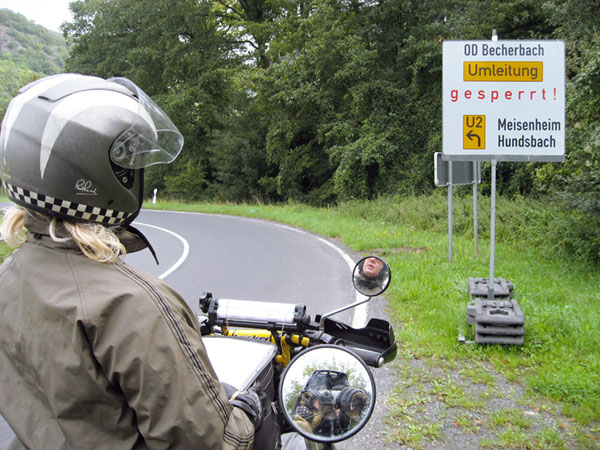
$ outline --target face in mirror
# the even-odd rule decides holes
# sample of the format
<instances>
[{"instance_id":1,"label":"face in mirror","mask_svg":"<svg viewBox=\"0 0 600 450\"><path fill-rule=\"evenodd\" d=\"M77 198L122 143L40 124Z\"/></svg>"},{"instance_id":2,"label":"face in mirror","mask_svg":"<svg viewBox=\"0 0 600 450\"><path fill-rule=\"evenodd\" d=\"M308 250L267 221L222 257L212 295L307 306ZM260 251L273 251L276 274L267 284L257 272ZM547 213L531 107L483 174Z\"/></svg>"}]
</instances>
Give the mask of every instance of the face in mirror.
<instances>
[{"instance_id":1,"label":"face in mirror","mask_svg":"<svg viewBox=\"0 0 600 450\"><path fill-rule=\"evenodd\" d=\"M384 292L387 288L391 280L391 272L387 263L381 258L374 256L367 256L359 261L355 267L353 273L353 282L356 289L363 295L371 297L376 296Z\"/></svg>"},{"instance_id":2,"label":"face in mirror","mask_svg":"<svg viewBox=\"0 0 600 450\"><path fill-rule=\"evenodd\" d=\"M280 386L280 406L288 423L303 436L311 441L332 443L346 439L358 432L368 421L373 410L375 402L375 386L372 375L365 363L348 350L336 346L322 345L307 349L292 360L282 375Z\"/></svg>"}]
</instances>

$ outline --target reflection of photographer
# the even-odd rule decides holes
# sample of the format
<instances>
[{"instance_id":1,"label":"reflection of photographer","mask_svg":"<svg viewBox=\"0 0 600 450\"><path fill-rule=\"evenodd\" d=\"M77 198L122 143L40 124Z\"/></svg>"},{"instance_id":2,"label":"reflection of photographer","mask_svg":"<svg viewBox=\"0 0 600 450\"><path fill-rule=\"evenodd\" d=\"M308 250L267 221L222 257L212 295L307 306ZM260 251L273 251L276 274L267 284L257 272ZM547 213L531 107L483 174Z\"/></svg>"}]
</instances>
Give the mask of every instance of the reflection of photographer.
<instances>
[{"instance_id":1,"label":"reflection of photographer","mask_svg":"<svg viewBox=\"0 0 600 450\"><path fill-rule=\"evenodd\" d=\"M357 433L367 423L375 404L375 382L365 362L353 352L339 345L321 344L304 350L292 360L281 375L279 401L285 419L292 432L283 432L281 439L284 450L320 450L331 449L334 443L346 440ZM389 266L383 263L388 272L387 282L389 282ZM358 263L353 271L358 272Z\"/></svg>"},{"instance_id":2,"label":"reflection of photographer","mask_svg":"<svg viewBox=\"0 0 600 450\"><path fill-rule=\"evenodd\" d=\"M308 431L314 434L314 430L319 426L325 415L335 407L333 397L329 390L319 391L310 389L302 392L298 398L296 404L294 411L294 420L296 423L303 424L303 428L309 427Z\"/></svg>"},{"instance_id":3,"label":"reflection of photographer","mask_svg":"<svg viewBox=\"0 0 600 450\"><path fill-rule=\"evenodd\" d=\"M298 398L294 412L294 421L306 431L313 434L326 437L341 436L356 425L362 418L369 405L370 399L364 390L348 387L344 387L334 399L332 392L328 390L323 391L307 390L303 391Z\"/></svg>"},{"instance_id":4,"label":"reflection of photographer","mask_svg":"<svg viewBox=\"0 0 600 450\"><path fill-rule=\"evenodd\" d=\"M300 429L310 434L315 434L315 429L319 427L327 413L335 408L332 392L327 390L320 391L312 389L307 389L302 391L297 400L294 409L293 420ZM286 436L284 439L285 443L284 448L287 450L320 450L324 447L313 441L302 438L298 435L294 436Z\"/></svg>"},{"instance_id":5,"label":"reflection of photographer","mask_svg":"<svg viewBox=\"0 0 600 450\"><path fill-rule=\"evenodd\" d=\"M364 390L347 387L340 391L335 400L335 408L327 411L318 426L314 428L314 433L321 436L340 436L346 433L358 423L359 423L367 409L370 401L369 397Z\"/></svg>"},{"instance_id":6,"label":"reflection of photographer","mask_svg":"<svg viewBox=\"0 0 600 450\"><path fill-rule=\"evenodd\" d=\"M384 262L379 258L372 256L373 257L368 257L359 263L358 268L354 275L354 282L358 289L367 293L379 291L385 284L388 276L388 270Z\"/></svg>"}]
</instances>

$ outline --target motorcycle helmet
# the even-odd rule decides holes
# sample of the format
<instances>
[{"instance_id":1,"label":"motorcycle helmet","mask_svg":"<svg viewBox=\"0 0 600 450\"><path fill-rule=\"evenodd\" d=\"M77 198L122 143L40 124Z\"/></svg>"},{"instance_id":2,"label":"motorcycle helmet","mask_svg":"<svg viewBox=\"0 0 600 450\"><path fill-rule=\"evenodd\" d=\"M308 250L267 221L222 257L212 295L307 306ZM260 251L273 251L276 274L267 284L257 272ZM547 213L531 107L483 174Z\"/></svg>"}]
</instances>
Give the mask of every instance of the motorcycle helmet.
<instances>
[{"instance_id":1,"label":"motorcycle helmet","mask_svg":"<svg viewBox=\"0 0 600 450\"><path fill-rule=\"evenodd\" d=\"M183 145L183 137L169 118L141 89L128 79L116 78L106 79L76 74L61 74L43 78L22 88L7 108L0 132L0 177L8 197L17 204L53 217L75 222L96 222L108 226L126 227L138 215L143 199L143 169L154 164L169 163L177 157Z\"/></svg>"}]
</instances>

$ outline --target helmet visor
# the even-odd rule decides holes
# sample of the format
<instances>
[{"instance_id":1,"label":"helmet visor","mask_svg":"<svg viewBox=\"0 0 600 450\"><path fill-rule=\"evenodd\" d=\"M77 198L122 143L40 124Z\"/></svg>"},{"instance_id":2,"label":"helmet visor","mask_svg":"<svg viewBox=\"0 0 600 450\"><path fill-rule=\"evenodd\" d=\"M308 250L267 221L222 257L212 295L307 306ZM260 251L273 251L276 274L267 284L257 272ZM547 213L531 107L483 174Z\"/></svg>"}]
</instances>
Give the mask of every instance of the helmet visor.
<instances>
[{"instance_id":1,"label":"helmet visor","mask_svg":"<svg viewBox=\"0 0 600 450\"><path fill-rule=\"evenodd\" d=\"M138 110L135 123L118 137L113 143L110 150L110 157L112 162L120 167L132 169L139 169L158 164L167 164L173 161L181 151L183 144L183 136L163 110L133 82L125 78L111 78L110 81L124 86L136 96L138 101Z\"/></svg>"}]
</instances>

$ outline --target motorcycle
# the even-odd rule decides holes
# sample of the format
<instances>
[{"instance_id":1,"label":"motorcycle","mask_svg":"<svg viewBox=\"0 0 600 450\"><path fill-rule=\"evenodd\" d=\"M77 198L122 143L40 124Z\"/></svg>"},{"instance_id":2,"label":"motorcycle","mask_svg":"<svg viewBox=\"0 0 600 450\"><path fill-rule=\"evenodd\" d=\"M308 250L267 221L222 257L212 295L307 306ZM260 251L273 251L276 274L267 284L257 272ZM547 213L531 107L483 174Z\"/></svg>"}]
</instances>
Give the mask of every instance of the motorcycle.
<instances>
[{"instance_id":1,"label":"motorcycle","mask_svg":"<svg viewBox=\"0 0 600 450\"><path fill-rule=\"evenodd\" d=\"M215 298L208 291L198 300L203 315L198 316L205 346L219 380L242 391L258 385L268 398L268 417L257 432L254 448L294 450L299 449L321 450L334 448L333 444L351 438L367 424L374 410L376 398L376 386L369 367L379 367L395 359L397 348L392 326L388 321L372 317L364 328L354 328L331 317L365 303L386 290L391 280L390 266L379 257L369 256L359 260L352 273L353 285L362 297L350 304L311 319L307 312L307 305Z\"/></svg>"}]
</instances>

